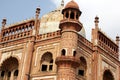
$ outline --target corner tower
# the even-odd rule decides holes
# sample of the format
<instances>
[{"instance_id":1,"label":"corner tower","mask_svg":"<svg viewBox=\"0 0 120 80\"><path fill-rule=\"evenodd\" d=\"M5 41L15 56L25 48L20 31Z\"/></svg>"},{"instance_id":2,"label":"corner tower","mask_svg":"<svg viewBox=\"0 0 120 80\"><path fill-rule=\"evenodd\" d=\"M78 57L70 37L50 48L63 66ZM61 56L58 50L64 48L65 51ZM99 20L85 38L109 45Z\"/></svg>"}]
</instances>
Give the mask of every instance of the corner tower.
<instances>
[{"instance_id":1,"label":"corner tower","mask_svg":"<svg viewBox=\"0 0 120 80\"><path fill-rule=\"evenodd\" d=\"M60 54L59 55L56 59L56 63L58 68L57 80L75 80L77 79L76 74L76 69L79 65L79 63L80 63L78 58L76 57L77 51L76 52L77 48L78 34L78 33L81 29L83 27L81 23L79 22L79 18L81 14L81 10L80 12L79 7L77 4L77 3L72 0L72 1L69 2L62 11L63 16L63 20L60 21L60 23L59 27L61 30L62 35L61 38Z\"/></svg>"}]
</instances>

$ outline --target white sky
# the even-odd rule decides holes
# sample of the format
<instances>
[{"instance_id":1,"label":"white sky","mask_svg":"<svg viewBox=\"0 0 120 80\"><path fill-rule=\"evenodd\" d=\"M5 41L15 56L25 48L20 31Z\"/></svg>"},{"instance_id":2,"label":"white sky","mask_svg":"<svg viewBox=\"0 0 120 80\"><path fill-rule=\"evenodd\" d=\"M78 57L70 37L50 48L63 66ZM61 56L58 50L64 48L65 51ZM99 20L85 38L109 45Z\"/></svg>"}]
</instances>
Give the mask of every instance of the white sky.
<instances>
[{"instance_id":1,"label":"white sky","mask_svg":"<svg viewBox=\"0 0 120 80\"><path fill-rule=\"evenodd\" d=\"M81 14L80 20L83 24L86 31L87 40L88 38L90 41L91 33L92 28L94 28L94 19L96 15L99 17L99 22L100 20L99 26L103 32L104 32L113 39L115 39L116 35L120 35L120 11L119 7L120 9L120 3L119 5L120 1L118 0L73 0L78 3L79 6L81 11L82 11L82 16ZM59 6L61 2L61 0L50 0L57 6ZM65 2L65 4L70 1L72 0L64 0Z\"/></svg>"}]
</instances>

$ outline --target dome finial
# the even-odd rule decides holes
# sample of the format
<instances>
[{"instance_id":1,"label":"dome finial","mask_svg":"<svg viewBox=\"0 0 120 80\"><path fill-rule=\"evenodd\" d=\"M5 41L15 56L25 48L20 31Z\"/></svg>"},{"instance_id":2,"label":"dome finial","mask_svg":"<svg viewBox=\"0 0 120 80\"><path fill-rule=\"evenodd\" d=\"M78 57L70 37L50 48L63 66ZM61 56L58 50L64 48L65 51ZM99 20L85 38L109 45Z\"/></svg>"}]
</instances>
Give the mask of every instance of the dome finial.
<instances>
[{"instance_id":1,"label":"dome finial","mask_svg":"<svg viewBox=\"0 0 120 80\"><path fill-rule=\"evenodd\" d=\"M64 6L64 0L61 1L61 6Z\"/></svg>"},{"instance_id":2,"label":"dome finial","mask_svg":"<svg viewBox=\"0 0 120 80\"><path fill-rule=\"evenodd\" d=\"M95 24L95 27L98 28L99 18L97 15L95 18L95 22L94 20Z\"/></svg>"}]
</instances>

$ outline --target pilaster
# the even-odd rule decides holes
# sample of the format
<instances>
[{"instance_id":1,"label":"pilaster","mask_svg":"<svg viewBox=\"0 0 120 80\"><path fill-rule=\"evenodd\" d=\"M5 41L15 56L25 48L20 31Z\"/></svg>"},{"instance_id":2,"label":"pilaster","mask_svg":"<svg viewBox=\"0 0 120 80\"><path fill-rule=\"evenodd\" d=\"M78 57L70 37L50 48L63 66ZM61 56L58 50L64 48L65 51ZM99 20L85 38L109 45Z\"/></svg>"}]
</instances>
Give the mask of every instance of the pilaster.
<instances>
[{"instance_id":1,"label":"pilaster","mask_svg":"<svg viewBox=\"0 0 120 80\"><path fill-rule=\"evenodd\" d=\"M34 48L34 43L35 37L32 37L32 39L28 41L27 46L27 50L25 54L26 58L25 60L25 64L24 71L25 69L23 80L29 80L30 78L30 71L32 59Z\"/></svg>"}]
</instances>

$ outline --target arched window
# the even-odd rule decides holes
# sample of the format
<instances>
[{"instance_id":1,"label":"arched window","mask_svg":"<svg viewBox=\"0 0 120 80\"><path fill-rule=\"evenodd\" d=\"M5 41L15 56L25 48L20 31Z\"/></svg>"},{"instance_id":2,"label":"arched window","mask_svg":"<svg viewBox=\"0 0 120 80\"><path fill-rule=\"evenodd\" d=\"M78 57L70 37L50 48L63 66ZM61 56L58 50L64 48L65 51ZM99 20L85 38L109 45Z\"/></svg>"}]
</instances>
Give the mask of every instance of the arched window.
<instances>
[{"instance_id":1,"label":"arched window","mask_svg":"<svg viewBox=\"0 0 120 80\"><path fill-rule=\"evenodd\" d=\"M53 67L53 62L52 53L48 52L47 52L44 54L43 55L41 59L41 71L52 71Z\"/></svg>"},{"instance_id":2,"label":"arched window","mask_svg":"<svg viewBox=\"0 0 120 80\"><path fill-rule=\"evenodd\" d=\"M80 65L78 70L78 74L81 78L85 79L86 78L85 75L86 77L87 64L86 59L84 57L80 57Z\"/></svg>"},{"instance_id":3,"label":"arched window","mask_svg":"<svg viewBox=\"0 0 120 80\"><path fill-rule=\"evenodd\" d=\"M77 51L73 51L73 56L75 57L77 53L75 52Z\"/></svg>"},{"instance_id":4,"label":"arched window","mask_svg":"<svg viewBox=\"0 0 120 80\"><path fill-rule=\"evenodd\" d=\"M70 17L70 19L74 19L74 12L71 12Z\"/></svg>"},{"instance_id":5,"label":"arched window","mask_svg":"<svg viewBox=\"0 0 120 80\"><path fill-rule=\"evenodd\" d=\"M63 56L67 55L66 54L66 50L64 49L62 49L61 54Z\"/></svg>"},{"instance_id":6,"label":"arched window","mask_svg":"<svg viewBox=\"0 0 120 80\"><path fill-rule=\"evenodd\" d=\"M114 80L114 78L111 72L109 71L111 70L105 70L103 74L103 80Z\"/></svg>"}]
</instances>

